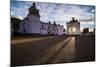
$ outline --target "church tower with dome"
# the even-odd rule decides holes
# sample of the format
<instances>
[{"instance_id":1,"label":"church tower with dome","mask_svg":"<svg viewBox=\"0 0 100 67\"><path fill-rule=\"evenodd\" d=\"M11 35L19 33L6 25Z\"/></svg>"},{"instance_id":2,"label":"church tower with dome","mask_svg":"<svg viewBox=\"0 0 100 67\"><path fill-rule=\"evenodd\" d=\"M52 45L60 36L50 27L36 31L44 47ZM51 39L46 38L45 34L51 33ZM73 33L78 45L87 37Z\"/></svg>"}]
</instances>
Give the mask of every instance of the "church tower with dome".
<instances>
[{"instance_id":1,"label":"church tower with dome","mask_svg":"<svg viewBox=\"0 0 100 67\"><path fill-rule=\"evenodd\" d=\"M27 15L34 15L40 17L39 13L39 9L36 8L36 4L34 2L31 7L29 9L29 14Z\"/></svg>"},{"instance_id":2,"label":"church tower with dome","mask_svg":"<svg viewBox=\"0 0 100 67\"><path fill-rule=\"evenodd\" d=\"M39 34L40 33L41 21L40 20L39 9L36 8L36 4L34 2L32 5L28 10L29 13L28 13L27 17L26 17L22 20L20 24L20 28L19 30L23 35L23 33L34 34L32 33L36 34Z\"/></svg>"}]
</instances>

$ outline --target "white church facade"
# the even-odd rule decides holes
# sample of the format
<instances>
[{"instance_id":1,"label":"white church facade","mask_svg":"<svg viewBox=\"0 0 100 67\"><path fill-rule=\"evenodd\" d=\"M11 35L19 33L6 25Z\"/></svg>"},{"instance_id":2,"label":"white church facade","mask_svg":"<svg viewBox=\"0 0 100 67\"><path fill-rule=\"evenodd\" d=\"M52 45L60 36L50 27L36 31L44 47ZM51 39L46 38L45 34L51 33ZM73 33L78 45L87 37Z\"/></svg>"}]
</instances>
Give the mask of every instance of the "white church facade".
<instances>
[{"instance_id":1,"label":"white church facade","mask_svg":"<svg viewBox=\"0 0 100 67\"><path fill-rule=\"evenodd\" d=\"M70 35L77 35L81 34L80 29L80 24L78 20L77 19L75 20L74 16L71 21L67 23L67 34Z\"/></svg>"},{"instance_id":2,"label":"white church facade","mask_svg":"<svg viewBox=\"0 0 100 67\"><path fill-rule=\"evenodd\" d=\"M64 27L58 24L55 23L55 21L53 25L51 22L49 22L45 23L40 20L39 9L36 8L36 4L34 2L33 5L29 8L29 12L27 16L27 17L24 18L20 23L19 28L19 32L22 34L39 34L46 35L50 34L57 35L62 35L65 33L64 29L65 31Z\"/></svg>"}]
</instances>

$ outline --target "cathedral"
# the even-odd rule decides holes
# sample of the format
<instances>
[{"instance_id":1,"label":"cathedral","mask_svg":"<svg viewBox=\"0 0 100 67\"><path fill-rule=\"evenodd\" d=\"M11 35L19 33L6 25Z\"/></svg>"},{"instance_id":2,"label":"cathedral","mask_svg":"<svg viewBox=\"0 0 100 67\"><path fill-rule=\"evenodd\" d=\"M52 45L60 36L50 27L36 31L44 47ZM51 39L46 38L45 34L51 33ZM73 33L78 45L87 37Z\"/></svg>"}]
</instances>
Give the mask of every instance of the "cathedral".
<instances>
[{"instance_id":1,"label":"cathedral","mask_svg":"<svg viewBox=\"0 0 100 67\"><path fill-rule=\"evenodd\" d=\"M80 24L78 20L77 19L75 20L74 16L70 22L66 23L67 25L67 34L72 35L79 35L81 33L80 30Z\"/></svg>"},{"instance_id":2,"label":"cathedral","mask_svg":"<svg viewBox=\"0 0 100 67\"><path fill-rule=\"evenodd\" d=\"M43 22L40 20L39 9L36 8L36 4L34 2L30 8L29 7L29 12L27 16L27 17L24 18L20 23L19 28L19 32L22 34L37 34L46 35L50 34L51 36L51 34L56 35L61 35L65 34L65 30L64 27L58 24L56 24L55 20L54 23L48 22Z\"/></svg>"}]
</instances>

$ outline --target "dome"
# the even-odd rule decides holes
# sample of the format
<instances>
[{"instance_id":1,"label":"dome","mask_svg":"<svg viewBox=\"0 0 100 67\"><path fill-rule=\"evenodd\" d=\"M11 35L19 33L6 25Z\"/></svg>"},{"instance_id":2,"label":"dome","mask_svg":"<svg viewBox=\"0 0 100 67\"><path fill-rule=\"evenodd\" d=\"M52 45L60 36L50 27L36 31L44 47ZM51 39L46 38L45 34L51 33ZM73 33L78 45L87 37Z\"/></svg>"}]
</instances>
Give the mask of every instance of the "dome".
<instances>
[{"instance_id":1,"label":"dome","mask_svg":"<svg viewBox=\"0 0 100 67\"><path fill-rule=\"evenodd\" d=\"M39 16L40 17L39 13L39 9L36 8L36 4L34 2L31 7L29 9L29 14L27 15L32 15Z\"/></svg>"}]
</instances>

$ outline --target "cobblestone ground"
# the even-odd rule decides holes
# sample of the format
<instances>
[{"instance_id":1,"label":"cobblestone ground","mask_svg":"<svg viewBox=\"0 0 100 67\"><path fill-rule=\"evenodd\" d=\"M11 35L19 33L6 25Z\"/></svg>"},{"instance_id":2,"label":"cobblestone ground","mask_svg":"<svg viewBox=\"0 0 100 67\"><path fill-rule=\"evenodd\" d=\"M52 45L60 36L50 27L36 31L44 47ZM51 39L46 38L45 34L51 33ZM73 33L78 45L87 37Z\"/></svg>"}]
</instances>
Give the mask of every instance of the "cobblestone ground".
<instances>
[{"instance_id":1,"label":"cobblestone ground","mask_svg":"<svg viewBox=\"0 0 100 67\"><path fill-rule=\"evenodd\" d=\"M89 58L94 60L94 43L95 45L94 41L96 41L92 38L95 38L90 36L87 37L83 36L85 37L78 36L74 37L76 36L69 36L71 37L65 36L52 36L54 37L50 37L45 39L44 38L39 40L40 39L33 41L26 42L24 43L25 42L21 43L23 42L19 43L13 43L11 46L11 65L14 66L32 65L49 64L60 63L64 63L78 61L78 60L81 61L85 61L85 60L81 60L86 58L81 58L87 56L89 57L87 58L91 57ZM81 46L81 44L84 45L92 45L90 46ZM90 39L89 41L85 39ZM84 53L81 51L85 51L85 53ZM89 49L90 51L87 50ZM86 62L87 61L89 60L86 60ZM82 49L83 48L85 49Z\"/></svg>"}]
</instances>

